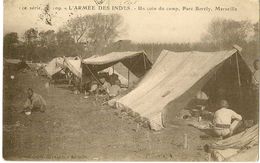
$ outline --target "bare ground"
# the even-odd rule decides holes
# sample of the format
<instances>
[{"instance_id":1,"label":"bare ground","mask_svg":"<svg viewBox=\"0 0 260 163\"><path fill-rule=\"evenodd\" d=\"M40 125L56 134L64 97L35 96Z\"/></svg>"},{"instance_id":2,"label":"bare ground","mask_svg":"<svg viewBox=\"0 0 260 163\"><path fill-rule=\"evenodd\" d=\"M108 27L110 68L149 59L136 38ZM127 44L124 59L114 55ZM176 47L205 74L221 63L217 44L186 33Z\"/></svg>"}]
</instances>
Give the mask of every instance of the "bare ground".
<instances>
[{"instance_id":1,"label":"bare ground","mask_svg":"<svg viewBox=\"0 0 260 163\"><path fill-rule=\"evenodd\" d=\"M202 147L211 140L201 140L200 136L202 132L180 121L174 125L168 127L159 132L155 132L143 127L138 128L136 122L130 117L125 117L121 118L117 110L106 106L102 106L100 102L92 98L84 99L82 95L75 95L63 85L59 85L49 90L45 88L46 79L36 76L31 72L22 73L16 74L14 80L10 80L10 72L5 72L4 76L4 106L3 111L4 119L3 123L4 127L3 132L3 155L5 159L10 160L91 160L96 161L100 160L107 161L147 161L151 160L164 161L207 161L207 156ZM47 102L47 108L46 113L34 112L29 116L20 113L26 96L25 92L28 87L32 87L35 91L43 96ZM188 149L183 149L183 140L184 134L188 134Z\"/></svg>"}]
</instances>

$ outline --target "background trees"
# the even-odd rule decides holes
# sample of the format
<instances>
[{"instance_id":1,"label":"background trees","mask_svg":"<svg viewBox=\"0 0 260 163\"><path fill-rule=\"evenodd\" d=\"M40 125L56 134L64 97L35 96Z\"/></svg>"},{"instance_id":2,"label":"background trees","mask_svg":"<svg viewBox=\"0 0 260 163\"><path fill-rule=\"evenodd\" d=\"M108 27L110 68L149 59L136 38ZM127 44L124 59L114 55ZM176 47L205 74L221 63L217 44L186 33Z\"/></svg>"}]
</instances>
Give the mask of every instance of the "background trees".
<instances>
[{"instance_id":1,"label":"background trees","mask_svg":"<svg viewBox=\"0 0 260 163\"><path fill-rule=\"evenodd\" d=\"M81 17L77 17L70 20L67 24L65 28L69 31L74 40L77 44L81 42L85 43L87 52L93 54L97 54L99 55L103 53L103 49L111 44L120 33L119 28L121 24L122 26L122 18L120 15L116 14L111 14L107 15L101 14L95 14L93 15L88 15Z\"/></svg>"},{"instance_id":2,"label":"background trees","mask_svg":"<svg viewBox=\"0 0 260 163\"><path fill-rule=\"evenodd\" d=\"M19 42L18 39L18 34L16 32L12 32L7 34L4 36L4 48L3 46L4 50L3 48L4 52L4 57L15 57L15 55L14 51L15 47L18 43Z\"/></svg>"},{"instance_id":3,"label":"background trees","mask_svg":"<svg viewBox=\"0 0 260 163\"><path fill-rule=\"evenodd\" d=\"M55 30L39 31L35 28L31 28L25 31L22 39L18 39L18 34L14 32L6 34L4 37L4 57L11 58L20 58L23 56L28 60L32 60L36 62L43 61L48 61L57 56L80 56L86 58L92 55L102 55L114 51L145 51L153 63L163 49L175 51L188 51L192 50L203 51L214 51L231 49L234 44L240 45L243 49L242 53L247 62L251 65L254 59L258 57L259 46L257 46L259 37L259 23L252 24L251 22L245 21L239 21L224 19L214 19L209 23L207 33L201 36L201 41L194 43L134 43L129 40L121 40L117 41L118 36L123 32L121 29L123 20L121 16L116 14L110 14L106 15L102 14L93 14L72 18L59 30L55 32Z\"/></svg>"},{"instance_id":4,"label":"background trees","mask_svg":"<svg viewBox=\"0 0 260 163\"><path fill-rule=\"evenodd\" d=\"M115 14L110 14L106 15L102 14L94 14L92 15L87 15L74 18L70 19L61 29L56 32L53 30L39 31L35 28L31 28L25 31L19 45L19 47L14 45L19 43L18 37L17 33L12 33L6 34L5 39L5 57L14 58L19 58L23 57L27 60L40 61L46 61L51 59L57 56L81 56L84 58L88 57L92 55L101 55L105 53L105 49L111 45L120 34L119 26L120 27L122 23L122 16Z\"/></svg>"},{"instance_id":5,"label":"background trees","mask_svg":"<svg viewBox=\"0 0 260 163\"><path fill-rule=\"evenodd\" d=\"M250 35L253 31L253 26L250 22L246 21L239 21L224 19L213 19L209 25L208 27L207 34L202 37L201 41L210 43L220 50L226 49L230 47L235 44L241 45L246 43L250 38Z\"/></svg>"}]
</instances>

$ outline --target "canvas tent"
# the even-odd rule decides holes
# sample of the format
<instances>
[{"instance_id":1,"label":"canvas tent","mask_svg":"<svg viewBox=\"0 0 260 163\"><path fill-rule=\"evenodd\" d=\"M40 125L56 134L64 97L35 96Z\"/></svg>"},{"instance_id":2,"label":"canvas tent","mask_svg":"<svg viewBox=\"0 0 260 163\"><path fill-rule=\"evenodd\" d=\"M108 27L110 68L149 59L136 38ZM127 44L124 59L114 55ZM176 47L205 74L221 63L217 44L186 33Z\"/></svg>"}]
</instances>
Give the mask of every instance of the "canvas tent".
<instances>
[{"instance_id":1,"label":"canvas tent","mask_svg":"<svg viewBox=\"0 0 260 163\"><path fill-rule=\"evenodd\" d=\"M82 77L82 71L81 64L81 60L77 58L78 59L65 58L64 62L64 66L65 66L75 75L80 78ZM111 67L109 67L101 71L109 73L109 75L113 74L114 73L118 75L119 76L119 80L120 80L122 84L126 85L128 84L128 80L114 69Z\"/></svg>"},{"instance_id":2,"label":"canvas tent","mask_svg":"<svg viewBox=\"0 0 260 163\"><path fill-rule=\"evenodd\" d=\"M232 136L226 139L221 140L217 142L213 143L208 146L208 150L211 154L212 155L214 160L219 161L235 161L239 162L246 161L257 161L258 159L258 144L259 146L258 137L259 132L258 125L259 124L257 124L249 128L242 132Z\"/></svg>"},{"instance_id":3,"label":"canvas tent","mask_svg":"<svg viewBox=\"0 0 260 163\"><path fill-rule=\"evenodd\" d=\"M80 58L65 58L64 63L65 66L75 75L80 78L82 77L82 73L81 62Z\"/></svg>"},{"instance_id":4,"label":"canvas tent","mask_svg":"<svg viewBox=\"0 0 260 163\"><path fill-rule=\"evenodd\" d=\"M17 71L26 69L27 68L31 68L28 66L28 62L23 61L19 59L8 59L4 58L4 66L9 69L13 69Z\"/></svg>"},{"instance_id":5,"label":"canvas tent","mask_svg":"<svg viewBox=\"0 0 260 163\"><path fill-rule=\"evenodd\" d=\"M196 51L186 52L174 52L166 50L163 50L152 68L144 77L135 89L115 102L118 109L126 109L127 111L136 113L145 120L149 122L151 128L155 130L159 130L163 128L165 123L179 112L196 94L200 90L212 80L215 83L224 83L230 90L232 86L227 84L232 84L241 88L247 84L251 78L251 72L239 54L237 49L233 49L229 51L209 52L200 52ZM218 73L218 71L222 71L222 73ZM213 89L214 87L208 87Z\"/></svg>"},{"instance_id":6,"label":"canvas tent","mask_svg":"<svg viewBox=\"0 0 260 163\"><path fill-rule=\"evenodd\" d=\"M152 64L151 63L147 57L146 53L142 51L140 52L134 52L128 51L130 52L114 52L101 56L91 57L84 60L83 61L82 68L83 78L91 76L95 78L96 78L98 72L114 65L121 62L121 63L129 69L134 75L138 77L142 77L146 72L146 71L150 69Z\"/></svg>"},{"instance_id":7,"label":"canvas tent","mask_svg":"<svg viewBox=\"0 0 260 163\"><path fill-rule=\"evenodd\" d=\"M80 68L80 58L78 57L57 57L53 59L44 67L47 76L51 77L59 72L60 72L64 69L67 68L71 71L77 75L81 74L80 73L79 66Z\"/></svg>"},{"instance_id":8,"label":"canvas tent","mask_svg":"<svg viewBox=\"0 0 260 163\"><path fill-rule=\"evenodd\" d=\"M55 74L59 72L63 69L64 58L60 57L59 57L52 59L44 68L48 77L51 77Z\"/></svg>"}]
</instances>

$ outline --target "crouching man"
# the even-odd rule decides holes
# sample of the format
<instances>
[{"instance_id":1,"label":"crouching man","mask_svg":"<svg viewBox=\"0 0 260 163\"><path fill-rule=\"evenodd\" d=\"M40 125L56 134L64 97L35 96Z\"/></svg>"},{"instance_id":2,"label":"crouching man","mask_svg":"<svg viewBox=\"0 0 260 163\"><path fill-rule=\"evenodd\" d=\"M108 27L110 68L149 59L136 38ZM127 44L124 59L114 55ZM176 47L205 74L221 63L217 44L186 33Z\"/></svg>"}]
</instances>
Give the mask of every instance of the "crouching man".
<instances>
[{"instance_id":1,"label":"crouching man","mask_svg":"<svg viewBox=\"0 0 260 163\"><path fill-rule=\"evenodd\" d=\"M109 90L109 97L110 99L115 97L119 95L121 93L120 80L116 79L118 80L115 80L115 84L112 85Z\"/></svg>"},{"instance_id":2,"label":"crouching man","mask_svg":"<svg viewBox=\"0 0 260 163\"><path fill-rule=\"evenodd\" d=\"M28 96L24 106L24 110L27 115L30 115L32 111L38 111L45 112L46 108L46 102L41 95L34 93L32 89L30 88L28 88L27 93Z\"/></svg>"},{"instance_id":3,"label":"crouching man","mask_svg":"<svg viewBox=\"0 0 260 163\"><path fill-rule=\"evenodd\" d=\"M220 109L215 112L213 122L213 129L215 134L221 138L231 136L236 128L237 128L239 123L242 119L241 115L237 114L237 113L230 109L228 109L229 107L229 105L227 101L225 100L221 100L220 103Z\"/></svg>"}]
</instances>

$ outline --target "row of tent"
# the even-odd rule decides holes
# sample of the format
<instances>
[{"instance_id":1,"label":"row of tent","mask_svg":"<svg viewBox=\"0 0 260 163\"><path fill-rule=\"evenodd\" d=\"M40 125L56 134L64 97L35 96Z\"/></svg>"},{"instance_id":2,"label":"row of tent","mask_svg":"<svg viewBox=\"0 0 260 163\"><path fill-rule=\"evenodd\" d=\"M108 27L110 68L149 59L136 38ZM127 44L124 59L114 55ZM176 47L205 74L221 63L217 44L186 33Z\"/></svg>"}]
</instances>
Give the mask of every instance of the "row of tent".
<instances>
[{"instance_id":1,"label":"row of tent","mask_svg":"<svg viewBox=\"0 0 260 163\"><path fill-rule=\"evenodd\" d=\"M123 64L127 69L137 77L142 79L138 84L135 89L116 101L116 107L120 109L125 109L138 114L142 118L149 122L151 129L158 130L164 128L164 124L171 120L180 110L184 108L191 99L195 96L197 92L203 89L209 95L213 97L217 87L221 87L232 90L234 92L232 100L237 102L243 97L249 96L247 89L251 82L251 76L252 72L240 54L241 48L236 47L229 51L207 52L200 52L196 51L184 52L175 52L163 50L153 65L149 60L145 52L114 52L101 56L93 56L87 59L73 58L54 58L45 68L47 72L51 75L61 70L64 65L75 75L85 80L91 76L97 79L97 72L101 71L112 72L119 74L123 82L128 82L126 78L111 68L118 63ZM244 106L237 103L237 109ZM242 104L247 105L247 102L245 98Z\"/></svg>"},{"instance_id":2,"label":"row of tent","mask_svg":"<svg viewBox=\"0 0 260 163\"><path fill-rule=\"evenodd\" d=\"M66 68L70 70L73 74L84 81L89 80L90 76L91 77L98 80L98 72L102 71L110 74L110 75L114 73L117 74L121 83L125 85L129 84L128 80L130 72L135 78L139 78L143 76L151 67L151 63L148 58L145 52L114 52L103 56L93 56L89 58L85 59L81 59L80 57L59 57L55 58L48 63L45 68L44 68L48 77L51 77L60 72ZM123 75L116 70L116 66L120 65L121 64L120 68L117 68L119 72L122 67L129 70L127 75Z\"/></svg>"},{"instance_id":3,"label":"row of tent","mask_svg":"<svg viewBox=\"0 0 260 163\"><path fill-rule=\"evenodd\" d=\"M244 111L244 113L253 111L247 110L250 105L250 93L247 88L250 88L252 72L240 54L242 49L235 45L232 50L213 52L201 52L197 51L181 52L175 52L167 50L163 50L153 65L149 60L145 52L115 52L102 56L93 56L83 60L79 57L59 58L55 58L46 65L44 69L50 77L67 67L74 75L83 80L87 80L91 76L96 79L98 71L105 71L109 73L117 73L122 83L129 83L128 79L115 71L114 66L119 63L123 65L133 74L141 80L134 89L127 94L115 101L115 107L121 110L126 110L128 113L136 115L144 121L149 123L151 129L156 130L161 130L182 109L194 98L197 92L203 89L210 97L214 97L217 88L224 88L233 91L232 98L234 104L232 109L240 113ZM210 145L212 151L212 155L217 154L218 160L242 161L250 161L258 159L258 124L240 133L229 138ZM249 146L251 148L247 150L244 149Z\"/></svg>"},{"instance_id":4,"label":"row of tent","mask_svg":"<svg viewBox=\"0 0 260 163\"><path fill-rule=\"evenodd\" d=\"M114 52L101 56L93 56L86 59L82 59L78 57L63 57L55 58L46 65L44 69L50 77L59 72L66 67L76 76L85 81L91 77L98 80L97 76L99 71L105 71L111 73L117 73L123 84L129 83L128 78L115 71L112 67L120 62L123 65L133 74L141 80L134 89L124 96L116 101L115 106L119 109L123 109L135 113L150 124L151 129L158 130L164 128L165 124L172 119L180 110L184 108L191 99L195 96L197 92L203 89L209 95L213 97L217 87L222 87L234 91L233 100L237 104L236 109L242 108L249 103L244 97L249 97L248 88L251 82L251 78L252 72L240 54L241 48L235 45L232 50L227 51L209 52L200 52L196 51L184 52L175 52L163 50L153 65L149 60L145 52ZM237 103L243 99L242 104ZM241 113L238 109L237 111Z\"/></svg>"}]
</instances>

